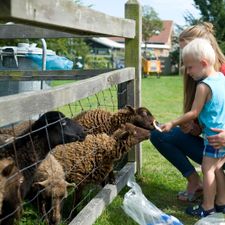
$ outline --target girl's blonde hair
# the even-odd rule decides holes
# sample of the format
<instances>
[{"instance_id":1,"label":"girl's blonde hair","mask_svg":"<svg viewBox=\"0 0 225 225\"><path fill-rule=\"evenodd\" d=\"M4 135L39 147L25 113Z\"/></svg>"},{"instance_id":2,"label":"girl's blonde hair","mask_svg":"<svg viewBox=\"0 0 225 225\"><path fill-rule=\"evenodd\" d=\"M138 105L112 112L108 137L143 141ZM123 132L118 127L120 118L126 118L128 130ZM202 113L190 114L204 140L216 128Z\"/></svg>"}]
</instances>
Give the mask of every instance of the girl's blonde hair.
<instances>
[{"instance_id":1,"label":"girl's blonde hair","mask_svg":"<svg viewBox=\"0 0 225 225\"><path fill-rule=\"evenodd\" d=\"M183 30L179 37L179 41L182 42L188 43L191 41L196 38L203 38L209 41L212 46L214 50L216 55L215 66L215 70L219 71L221 67L225 62L225 57L222 52L218 44L214 35L213 25L212 24L207 22L205 22L198 24L187 28L187 29ZM195 94L196 88L197 83L189 76L184 71L184 102L183 109L185 113L191 109Z\"/></svg>"}]
</instances>

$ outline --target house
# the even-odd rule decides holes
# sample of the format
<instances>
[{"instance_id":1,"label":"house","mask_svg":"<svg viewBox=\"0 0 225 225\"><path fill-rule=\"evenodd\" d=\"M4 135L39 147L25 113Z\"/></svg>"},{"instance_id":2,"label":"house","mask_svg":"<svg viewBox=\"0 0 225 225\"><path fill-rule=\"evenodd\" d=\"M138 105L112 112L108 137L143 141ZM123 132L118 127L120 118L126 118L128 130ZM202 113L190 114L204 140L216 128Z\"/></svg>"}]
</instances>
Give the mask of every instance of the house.
<instances>
[{"instance_id":1,"label":"house","mask_svg":"<svg viewBox=\"0 0 225 225\"><path fill-rule=\"evenodd\" d=\"M173 21L171 20L163 20L163 28L161 32L151 37L150 37L147 43L147 52L150 54L155 56L160 59L162 72L164 74L170 74L170 66L171 68L169 55L172 48L173 26ZM120 50L120 51L124 49L124 40L126 39L119 37L112 37L108 38L93 38L89 41L89 45L91 46L93 54L108 54L112 53L112 51L116 50ZM145 47L145 43L142 43L142 50L144 51ZM119 57L114 57L114 61L121 61L121 59L115 59Z\"/></svg>"},{"instance_id":2,"label":"house","mask_svg":"<svg viewBox=\"0 0 225 225\"><path fill-rule=\"evenodd\" d=\"M173 28L173 21L171 20L163 20L163 28L161 32L149 38L148 42L147 43L147 52L159 58L161 62L162 72L164 74L170 74L171 72L171 68L169 55L171 50L172 50L172 46ZM124 44L124 38L116 37L110 37L110 39L117 42L121 44ZM145 47L145 43L142 43L142 48L144 52Z\"/></svg>"},{"instance_id":3,"label":"house","mask_svg":"<svg viewBox=\"0 0 225 225\"><path fill-rule=\"evenodd\" d=\"M88 45L90 46L91 50L89 57L90 61L92 61L95 65L97 64L93 61L97 61L101 60L105 62L101 64L106 66L102 66L105 68L120 68L124 67L124 61L123 63L124 53L124 43L119 43L109 38L103 37L93 37L85 40Z\"/></svg>"},{"instance_id":4,"label":"house","mask_svg":"<svg viewBox=\"0 0 225 225\"><path fill-rule=\"evenodd\" d=\"M172 47L173 26L173 21L171 20L163 20L163 27L162 31L158 34L154 35L155 36L150 37L147 43L147 49L153 51L154 54L159 57L168 57L169 55L169 53ZM117 42L121 44L124 44L124 38L116 37L110 37L110 39ZM143 42L142 47L144 50L145 45Z\"/></svg>"},{"instance_id":5,"label":"house","mask_svg":"<svg viewBox=\"0 0 225 225\"><path fill-rule=\"evenodd\" d=\"M147 48L152 50L156 56L161 57L168 57L169 55L169 53L172 47L173 26L173 21L169 20L163 20L163 28L161 32L160 33L149 38L147 45Z\"/></svg>"}]
</instances>

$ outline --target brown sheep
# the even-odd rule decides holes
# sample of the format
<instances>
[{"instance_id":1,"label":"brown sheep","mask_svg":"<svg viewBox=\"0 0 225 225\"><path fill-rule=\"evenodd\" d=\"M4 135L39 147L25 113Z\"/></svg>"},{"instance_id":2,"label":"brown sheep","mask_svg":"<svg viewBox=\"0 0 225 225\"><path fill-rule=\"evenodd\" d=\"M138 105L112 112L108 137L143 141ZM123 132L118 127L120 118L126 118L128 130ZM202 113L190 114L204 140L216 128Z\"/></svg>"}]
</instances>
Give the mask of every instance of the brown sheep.
<instances>
[{"instance_id":1,"label":"brown sheep","mask_svg":"<svg viewBox=\"0 0 225 225\"><path fill-rule=\"evenodd\" d=\"M15 219L19 219L22 209L21 210L22 200L20 191L20 187L24 179L21 173L16 166L14 160L10 157L8 157L0 160L0 215L4 215L7 216L9 211L13 212L15 215L14 214ZM7 224L13 224L14 217L10 217L7 219L6 217Z\"/></svg>"},{"instance_id":2,"label":"brown sheep","mask_svg":"<svg viewBox=\"0 0 225 225\"><path fill-rule=\"evenodd\" d=\"M67 197L67 187L75 187L75 184L68 183L65 179L65 174L61 165L55 158L52 154L48 154L46 158L40 163L35 174L34 181L32 188L32 194L36 194L40 191L38 198L39 207L38 207L41 211L42 215L46 217L46 222L51 225L55 224L59 224L61 220L61 204L63 199Z\"/></svg>"},{"instance_id":3,"label":"brown sheep","mask_svg":"<svg viewBox=\"0 0 225 225\"><path fill-rule=\"evenodd\" d=\"M7 134L13 136L18 136L23 132L29 128L34 122L33 120L27 120L29 121L24 121L18 124L10 126L6 128L0 128L0 134Z\"/></svg>"},{"instance_id":4,"label":"brown sheep","mask_svg":"<svg viewBox=\"0 0 225 225\"><path fill-rule=\"evenodd\" d=\"M65 145L59 145L54 148L52 153L55 157L61 164L65 172L67 181L76 183L78 189L76 191L76 204L80 201L82 190L84 185L88 183L102 184L106 177L110 174L110 182L113 183L115 179L112 172L113 166L114 161L120 159L122 155L129 151L130 148L135 145L146 139L148 139L150 134L149 130L134 126L133 124L127 123L123 125L118 129L110 136L104 133L95 135L87 135L86 139L82 142L75 142L69 143Z\"/></svg>"},{"instance_id":5,"label":"brown sheep","mask_svg":"<svg viewBox=\"0 0 225 225\"><path fill-rule=\"evenodd\" d=\"M13 159L18 170L20 170L24 180L22 184L20 185L19 190L22 199L26 196L31 186L36 169L36 165L45 158L49 151L56 146L56 145L78 140L83 140L86 135L82 126L65 117L62 113L55 111L51 111L44 114L36 121L32 125L32 126L25 131L20 136L16 137L14 142L11 142L6 145L0 146L0 160L10 157ZM1 224L13 224L8 221L13 221L15 216L13 213L16 206L11 204L11 202L7 201L3 201L2 209L2 213L0 216L0 220ZM19 191L18 190L18 186L14 185L15 192ZM8 214L13 214L5 219L4 219ZM6 196L9 194L5 192L4 195ZM32 133L29 132L32 130Z\"/></svg>"},{"instance_id":6,"label":"brown sheep","mask_svg":"<svg viewBox=\"0 0 225 225\"><path fill-rule=\"evenodd\" d=\"M73 120L78 122L87 129L87 133L92 134L105 133L112 136L113 132L119 128L121 124L125 124L127 122L131 123L139 127L145 128L146 129L151 130L155 129L154 124L153 126L154 117L148 109L144 107L140 107L136 109L130 106L127 106L122 109L120 109L116 112L114 113L100 109L96 109L82 112L73 118Z\"/></svg>"}]
</instances>

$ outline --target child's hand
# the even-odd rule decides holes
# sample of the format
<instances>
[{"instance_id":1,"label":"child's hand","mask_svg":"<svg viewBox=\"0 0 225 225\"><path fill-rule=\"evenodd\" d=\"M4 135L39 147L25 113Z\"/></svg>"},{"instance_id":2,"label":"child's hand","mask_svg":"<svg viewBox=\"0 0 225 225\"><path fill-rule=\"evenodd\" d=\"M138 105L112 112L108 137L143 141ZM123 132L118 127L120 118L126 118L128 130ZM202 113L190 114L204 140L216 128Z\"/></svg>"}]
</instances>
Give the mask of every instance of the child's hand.
<instances>
[{"instance_id":1,"label":"child's hand","mask_svg":"<svg viewBox=\"0 0 225 225\"><path fill-rule=\"evenodd\" d=\"M169 123L162 124L160 128L161 128L162 132L169 132L173 127L173 126L172 122L167 122Z\"/></svg>"}]
</instances>

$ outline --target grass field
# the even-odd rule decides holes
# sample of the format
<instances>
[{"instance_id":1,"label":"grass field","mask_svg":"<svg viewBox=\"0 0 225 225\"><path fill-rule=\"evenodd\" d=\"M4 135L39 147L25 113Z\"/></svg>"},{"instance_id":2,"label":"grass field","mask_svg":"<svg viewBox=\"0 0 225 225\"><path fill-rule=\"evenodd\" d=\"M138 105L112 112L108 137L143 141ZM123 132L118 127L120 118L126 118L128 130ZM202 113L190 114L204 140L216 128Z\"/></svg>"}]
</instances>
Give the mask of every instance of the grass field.
<instances>
[{"instance_id":1,"label":"grass field","mask_svg":"<svg viewBox=\"0 0 225 225\"><path fill-rule=\"evenodd\" d=\"M185 189L186 182L182 175L167 161L158 153L149 141L145 141L142 145L143 153L143 160L142 173L140 177L136 178L136 180L142 188L142 192L146 197L150 201L163 211L176 217L185 225L192 225L198 220L185 214L184 211L188 204L186 203L180 202L175 198L178 192ZM155 77L142 78L142 105L148 108L155 116L159 122L165 122L176 117L182 113L182 77L174 76L169 76L158 79ZM121 207L122 205L124 194L130 189L126 187L121 192L103 213L100 218L96 221L95 225L135 225L137 223L127 216Z\"/></svg>"}]
</instances>

